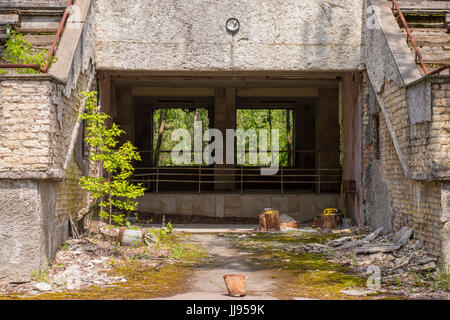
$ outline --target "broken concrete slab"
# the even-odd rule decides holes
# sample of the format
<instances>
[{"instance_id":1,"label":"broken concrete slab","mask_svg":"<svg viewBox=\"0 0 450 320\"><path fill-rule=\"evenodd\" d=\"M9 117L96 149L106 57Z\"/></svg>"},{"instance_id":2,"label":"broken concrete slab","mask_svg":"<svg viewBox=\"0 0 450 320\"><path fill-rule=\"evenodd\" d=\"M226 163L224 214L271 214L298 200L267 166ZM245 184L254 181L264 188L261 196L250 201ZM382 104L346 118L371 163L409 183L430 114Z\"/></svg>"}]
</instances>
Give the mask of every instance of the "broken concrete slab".
<instances>
[{"instance_id":1,"label":"broken concrete slab","mask_svg":"<svg viewBox=\"0 0 450 320\"><path fill-rule=\"evenodd\" d=\"M329 246L333 247L337 247L342 245L346 242L350 241L354 239L354 237L350 236L346 236L333 240L330 241L326 244Z\"/></svg>"},{"instance_id":2,"label":"broken concrete slab","mask_svg":"<svg viewBox=\"0 0 450 320\"><path fill-rule=\"evenodd\" d=\"M413 229L406 227L401 228L398 232L394 234L393 239L393 243L396 244L401 245L402 247L406 245L411 237L413 233Z\"/></svg>"},{"instance_id":3,"label":"broken concrete slab","mask_svg":"<svg viewBox=\"0 0 450 320\"><path fill-rule=\"evenodd\" d=\"M377 229L368 235L362 240L368 242L369 242L375 239L380 233L383 229L383 227L381 227Z\"/></svg>"},{"instance_id":4,"label":"broken concrete slab","mask_svg":"<svg viewBox=\"0 0 450 320\"><path fill-rule=\"evenodd\" d=\"M391 252L397 250L401 248L401 245L381 244L366 244L360 248L355 249L355 253L370 253L387 252Z\"/></svg>"}]
</instances>

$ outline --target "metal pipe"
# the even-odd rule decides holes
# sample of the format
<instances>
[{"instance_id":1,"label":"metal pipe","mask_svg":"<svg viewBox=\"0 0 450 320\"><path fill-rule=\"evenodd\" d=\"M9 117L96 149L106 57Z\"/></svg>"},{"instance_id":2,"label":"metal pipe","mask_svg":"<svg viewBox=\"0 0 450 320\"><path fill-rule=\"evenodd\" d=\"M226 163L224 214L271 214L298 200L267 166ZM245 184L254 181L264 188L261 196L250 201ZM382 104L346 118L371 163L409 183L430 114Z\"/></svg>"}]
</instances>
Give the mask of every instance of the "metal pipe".
<instances>
[{"instance_id":1,"label":"metal pipe","mask_svg":"<svg viewBox=\"0 0 450 320\"><path fill-rule=\"evenodd\" d=\"M6 69L11 68L26 68L33 69L37 71L41 71L41 66L38 64L0 64L0 68Z\"/></svg>"},{"instance_id":2,"label":"metal pipe","mask_svg":"<svg viewBox=\"0 0 450 320\"><path fill-rule=\"evenodd\" d=\"M397 2L397 0L392 0L395 7L402 23L406 30L408 36L407 40L408 42L408 38L413 46L416 56L419 60L421 66L424 71L425 75L428 75L429 73L421 54L416 44L413 36L410 29L409 28L405 18Z\"/></svg>"},{"instance_id":3,"label":"metal pipe","mask_svg":"<svg viewBox=\"0 0 450 320\"><path fill-rule=\"evenodd\" d=\"M429 75L437 74L446 69L450 69L450 65L446 65L444 66L443 66L437 69L430 72Z\"/></svg>"}]
</instances>

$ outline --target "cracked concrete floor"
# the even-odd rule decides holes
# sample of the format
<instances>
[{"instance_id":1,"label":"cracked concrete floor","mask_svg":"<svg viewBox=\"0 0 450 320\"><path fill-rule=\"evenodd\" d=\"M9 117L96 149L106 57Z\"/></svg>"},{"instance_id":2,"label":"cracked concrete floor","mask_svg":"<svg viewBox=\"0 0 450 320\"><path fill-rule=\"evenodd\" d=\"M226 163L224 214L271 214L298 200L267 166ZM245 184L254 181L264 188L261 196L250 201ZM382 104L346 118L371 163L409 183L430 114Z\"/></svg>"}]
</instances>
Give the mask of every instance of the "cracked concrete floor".
<instances>
[{"instance_id":1,"label":"cracked concrete floor","mask_svg":"<svg viewBox=\"0 0 450 320\"><path fill-rule=\"evenodd\" d=\"M195 269L193 275L187 280L190 288L187 292L169 297L163 299L174 300L239 300L245 299L262 300L267 300L276 299L271 295L278 286L282 285L282 279L273 277L276 270L268 270L260 267L251 259L247 257L247 253L232 247L231 243L222 237L212 234L195 234L191 236L189 241L203 246L207 251L210 258L200 267ZM241 273L248 274L247 287L247 295L243 297L233 297L229 296L224 282L223 275Z\"/></svg>"}]
</instances>

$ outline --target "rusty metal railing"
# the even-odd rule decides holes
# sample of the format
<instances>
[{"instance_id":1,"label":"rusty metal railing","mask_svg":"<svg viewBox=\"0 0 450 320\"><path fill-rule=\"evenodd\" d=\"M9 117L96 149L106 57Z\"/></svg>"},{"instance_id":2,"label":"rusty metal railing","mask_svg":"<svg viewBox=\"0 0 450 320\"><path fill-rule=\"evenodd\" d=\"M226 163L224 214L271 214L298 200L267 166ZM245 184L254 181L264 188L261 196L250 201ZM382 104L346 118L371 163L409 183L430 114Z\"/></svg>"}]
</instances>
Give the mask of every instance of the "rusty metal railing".
<instances>
[{"instance_id":1,"label":"rusty metal railing","mask_svg":"<svg viewBox=\"0 0 450 320\"><path fill-rule=\"evenodd\" d=\"M330 191L330 188L325 188L324 185L333 185L337 192L339 192L342 181L342 168L321 168L320 152L316 151L300 151L305 153L311 153L315 154L315 168L305 168L290 166L280 166L276 175L264 176L260 174L260 167L252 166L242 166L228 167L196 165L194 166L168 166L136 167L136 172L130 182L142 183L148 187L149 191L158 193L162 184L169 184L175 186L164 191L181 191L177 189L181 185L190 184L189 191L201 193L202 191L209 192L213 189L213 185L233 185L233 190L242 194L247 190L252 189L245 186L251 185L255 186L265 184L265 189L274 190L278 189L281 194L285 193L288 186L297 186L302 185L319 194L323 191ZM201 186L206 186L209 185L210 189ZM221 192L221 190L213 190L215 192ZM295 153L299 151L292 151Z\"/></svg>"},{"instance_id":2,"label":"rusty metal railing","mask_svg":"<svg viewBox=\"0 0 450 320\"><path fill-rule=\"evenodd\" d=\"M429 71L429 75L438 74L443 71L447 69L450 69L450 65L445 65L437 69L430 72Z\"/></svg>"},{"instance_id":3,"label":"rusty metal railing","mask_svg":"<svg viewBox=\"0 0 450 320\"><path fill-rule=\"evenodd\" d=\"M46 64L42 67L38 64L12 64L4 63L0 64L0 68L5 69L12 68L17 69L15 68L22 69L33 69L39 72L47 73L50 66L50 61L53 59L56 48L59 42L60 37L63 30L69 14L70 8L72 6L73 0L69 0L63 14L63 16L59 24L54 40L46 58Z\"/></svg>"},{"instance_id":4,"label":"rusty metal railing","mask_svg":"<svg viewBox=\"0 0 450 320\"><path fill-rule=\"evenodd\" d=\"M418 60L426 76L427 75L430 74L429 73L428 69L425 64L424 60L421 54L410 29L403 14L397 1L398 0L392 0L393 6L393 11L395 16L396 11L407 33L407 42L410 42L414 48L415 54L416 64Z\"/></svg>"}]
</instances>

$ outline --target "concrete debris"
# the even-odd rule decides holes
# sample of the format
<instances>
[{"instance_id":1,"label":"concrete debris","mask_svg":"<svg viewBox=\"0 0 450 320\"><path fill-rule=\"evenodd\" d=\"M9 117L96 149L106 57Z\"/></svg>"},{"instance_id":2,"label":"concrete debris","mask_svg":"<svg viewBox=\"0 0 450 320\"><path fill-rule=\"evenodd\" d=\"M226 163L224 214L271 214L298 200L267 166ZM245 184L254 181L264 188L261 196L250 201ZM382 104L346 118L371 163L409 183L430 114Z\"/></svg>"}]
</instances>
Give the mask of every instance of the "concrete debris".
<instances>
[{"instance_id":1,"label":"concrete debris","mask_svg":"<svg viewBox=\"0 0 450 320\"><path fill-rule=\"evenodd\" d=\"M50 284L46 283L35 283L33 286L34 289L39 291L42 292L46 292L51 290L52 288L52 286Z\"/></svg>"},{"instance_id":2,"label":"concrete debris","mask_svg":"<svg viewBox=\"0 0 450 320\"><path fill-rule=\"evenodd\" d=\"M378 234L379 235L383 228L381 227L377 229L364 238L363 241L368 242L372 241L377 238Z\"/></svg>"},{"instance_id":3,"label":"concrete debris","mask_svg":"<svg viewBox=\"0 0 450 320\"><path fill-rule=\"evenodd\" d=\"M362 288L354 288L352 289L342 289L341 288L340 293L351 296L366 296L377 293L377 291L373 290L366 289Z\"/></svg>"},{"instance_id":4,"label":"concrete debris","mask_svg":"<svg viewBox=\"0 0 450 320\"><path fill-rule=\"evenodd\" d=\"M425 258L420 260L419 259L418 264L427 264L431 262L436 262L436 259L434 258Z\"/></svg>"},{"instance_id":5,"label":"concrete debris","mask_svg":"<svg viewBox=\"0 0 450 320\"><path fill-rule=\"evenodd\" d=\"M408 243L413 233L413 230L406 227L404 227L396 233L394 234L393 239L393 243L397 244L403 247L404 246Z\"/></svg>"},{"instance_id":6,"label":"concrete debris","mask_svg":"<svg viewBox=\"0 0 450 320\"><path fill-rule=\"evenodd\" d=\"M335 250L343 250L352 248L360 246L366 243L361 240L356 240L354 241L348 242L341 245L335 248Z\"/></svg>"},{"instance_id":7,"label":"concrete debris","mask_svg":"<svg viewBox=\"0 0 450 320\"><path fill-rule=\"evenodd\" d=\"M437 267L435 262L431 262L429 263L413 267L412 269L417 272L428 272L435 271Z\"/></svg>"},{"instance_id":8,"label":"concrete debris","mask_svg":"<svg viewBox=\"0 0 450 320\"><path fill-rule=\"evenodd\" d=\"M355 253L372 253L387 252L391 252L397 250L402 246L400 245L399 245L379 244L368 244L364 245L360 248L355 249Z\"/></svg>"},{"instance_id":9,"label":"concrete debris","mask_svg":"<svg viewBox=\"0 0 450 320\"><path fill-rule=\"evenodd\" d=\"M288 215L286 214L281 214L280 217L280 222L296 222L296 220Z\"/></svg>"},{"instance_id":10,"label":"concrete debris","mask_svg":"<svg viewBox=\"0 0 450 320\"><path fill-rule=\"evenodd\" d=\"M420 239L415 241L413 246L412 247L413 250L420 250L423 246L423 240Z\"/></svg>"},{"instance_id":11,"label":"concrete debris","mask_svg":"<svg viewBox=\"0 0 450 320\"><path fill-rule=\"evenodd\" d=\"M17 284L5 283L0 283L0 294L7 294L34 295L46 292L50 293L61 292L68 290L82 290L91 286L95 286L104 288L117 286L128 281L125 277L110 275L114 264L126 264L129 259L135 260L139 256L139 263L149 269L157 269L163 264L172 262L163 260L171 254L163 248L152 248L147 246L135 247L117 246L117 232L111 232L112 228L101 228L106 231L98 234L92 238L69 239L57 252L53 262L44 273L37 275L39 280L33 278L31 282Z\"/></svg>"},{"instance_id":12,"label":"concrete debris","mask_svg":"<svg viewBox=\"0 0 450 320\"><path fill-rule=\"evenodd\" d=\"M337 247L343 245L344 243L349 241L354 240L354 237L348 236L344 236L344 237L329 241L327 244L329 246L333 247Z\"/></svg>"}]
</instances>

